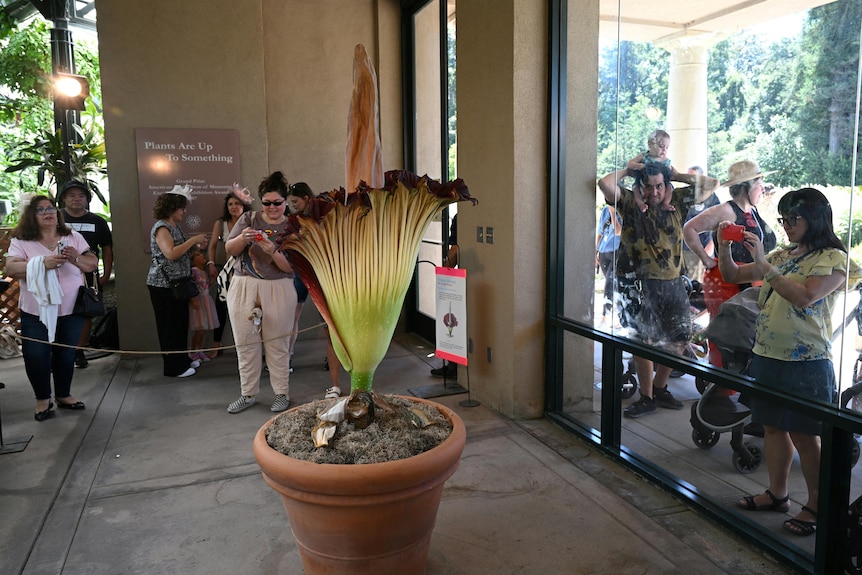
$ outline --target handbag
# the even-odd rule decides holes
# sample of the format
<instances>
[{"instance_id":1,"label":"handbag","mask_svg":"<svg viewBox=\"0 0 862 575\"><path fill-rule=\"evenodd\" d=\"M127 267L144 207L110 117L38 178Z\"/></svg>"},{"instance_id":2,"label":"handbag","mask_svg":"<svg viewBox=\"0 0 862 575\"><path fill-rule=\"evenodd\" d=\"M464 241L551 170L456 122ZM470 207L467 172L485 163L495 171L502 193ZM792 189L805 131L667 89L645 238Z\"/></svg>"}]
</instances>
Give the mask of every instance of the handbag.
<instances>
[{"instance_id":1,"label":"handbag","mask_svg":"<svg viewBox=\"0 0 862 575\"><path fill-rule=\"evenodd\" d=\"M169 283L173 298L179 301L187 301L192 299L200 293L196 284L190 276L186 276L172 280Z\"/></svg>"},{"instance_id":2,"label":"handbag","mask_svg":"<svg viewBox=\"0 0 862 575\"><path fill-rule=\"evenodd\" d=\"M235 257L230 256L225 264L218 274L216 280L218 300L225 302L227 301L227 292L229 288L230 282L234 274Z\"/></svg>"},{"instance_id":3,"label":"handbag","mask_svg":"<svg viewBox=\"0 0 862 575\"><path fill-rule=\"evenodd\" d=\"M170 278L159 261L154 256L153 260L167 281L173 298L179 301L187 301L199 295L198 287L191 276L185 276L174 279Z\"/></svg>"},{"instance_id":4,"label":"handbag","mask_svg":"<svg viewBox=\"0 0 862 575\"><path fill-rule=\"evenodd\" d=\"M90 318L105 315L104 303L102 297L102 293L98 287L98 280L96 279L92 288L85 283L79 287L73 310L73 314L81 315Z\"/></svg>"}]
</instances>

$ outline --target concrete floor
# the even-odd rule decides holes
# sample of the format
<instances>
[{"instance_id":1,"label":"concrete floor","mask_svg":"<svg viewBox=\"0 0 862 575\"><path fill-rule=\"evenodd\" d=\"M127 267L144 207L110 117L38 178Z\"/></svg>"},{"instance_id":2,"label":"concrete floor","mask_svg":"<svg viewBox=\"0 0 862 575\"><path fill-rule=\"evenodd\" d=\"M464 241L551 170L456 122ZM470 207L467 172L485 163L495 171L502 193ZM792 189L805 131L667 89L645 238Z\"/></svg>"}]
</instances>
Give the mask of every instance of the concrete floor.
<instances>
[{"instance_id":1,"label":"concrete floor","mask_svg":"<svg viewBox=\"0 0 862 575\"><path fill-rule=\"evenodd\" d=\"M89 369L77 370L72 392L88 406L84 412L62 411L46 422L34 422L32 394L20 358L0 361L5 390L0 390L3 439L8 444L33 435L24 452L0 455L0 574L297 574L303 571L279 497L262 480L251 450L253 433L269 418L272 392L263 381L259 404L237 415L226 414L226 405L238 395L235 357L228 353L203 366L193 378L163 378L158 356L111 356L91 361ZM459 406L466 394L437 398L460 414L467 426L468 439L459 471L448 481L432 539L428 575L535 574L784 574L790 569L695 514L685 504L644 481L546 420L514 422L483 405L467 408ZM388 394L438 382L427 371L439 361L426 356L434 350L428 344L407 336L397 338L377 373L374 389ZM322 339L298 341L290 395L294 405L322 397L330 376L322 368L325 346Z\"/></svg>"}]
</instances>

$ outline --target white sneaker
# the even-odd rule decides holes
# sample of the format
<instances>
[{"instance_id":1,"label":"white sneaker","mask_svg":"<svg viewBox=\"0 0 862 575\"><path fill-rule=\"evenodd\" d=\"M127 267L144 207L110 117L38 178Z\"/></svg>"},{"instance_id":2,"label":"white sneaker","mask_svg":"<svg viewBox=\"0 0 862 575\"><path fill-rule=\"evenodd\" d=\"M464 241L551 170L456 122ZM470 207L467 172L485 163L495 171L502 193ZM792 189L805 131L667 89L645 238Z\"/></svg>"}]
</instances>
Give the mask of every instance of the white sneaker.
<instances>
[{"instance_id":1,"label":"white sneaker","mask_svg":"<svg viewBox=\"0 0 862 575\"><path fill-rule=\"evenodd\" d=\"M289 400L285 394L276 394L274 403L271 406L271 412L281 412L287 410L290 404Z\"/></svg>"},{"instance_id":2,"label":"white sneaker","mask_svg":"<svg viewBox=\"0 0 862 575\"><path fill-rule=\"evenodd\" d=\"M195 369L199 368L201 364L200 360L196 359L190 362L190 367L191 369Z\"/></svg>"},{"instance_id":3,"label":"white sneaker","mask_svg":"<svg viewBox=\"0 0 862 575\"><path fill-rule=\"evenodd\" d=\"M240 412L255 404L256 400L255 396L248 397L244 396L240 396L240 398L236 400L229 405L227 409L228 413L235 414Z\"/></svg>"},{"instance_id":4,"label":"white sneaker","mask_svg":"<svg viewBox=\"0 0 862 575\"><path fill-rule=\"evenodd\" d=\"M330 399L337 398L341 396L341 390L339 386L334 386L326 389L325 399Z\"/></svg>"},{"instance_id":5,"label":"white sneaker","mask_svg":"<svg viewBox=\"0 0 862 575\"><path fill-rule=\"evenodd\" d=\"M181 374L180 374L175 377L182 378L183 378L191 376L195 374L196 372L195 368L191 367Z\"/></svg>"}]
</instances>

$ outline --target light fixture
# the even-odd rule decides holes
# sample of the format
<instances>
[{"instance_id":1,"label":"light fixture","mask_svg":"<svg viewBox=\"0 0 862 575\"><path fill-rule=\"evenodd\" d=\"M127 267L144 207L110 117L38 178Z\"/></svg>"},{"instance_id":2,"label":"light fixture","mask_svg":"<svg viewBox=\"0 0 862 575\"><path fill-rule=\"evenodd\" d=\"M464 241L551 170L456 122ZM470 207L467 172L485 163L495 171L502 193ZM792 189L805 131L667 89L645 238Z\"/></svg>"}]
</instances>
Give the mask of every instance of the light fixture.
<instances>
[{"instance_id":1,"label":"light fixture","mask_svg":"<svg viewBox=\"0 0 862 575\"><path fill-rule=\"evenodd\" d=\"M89 82L85 76L63 73L56 73L54 76L54 102L60 109L73 110L85 110L84 102L89 95Z\"/></svg>"},{"instance_id":2,"label":"light fixture","mask_svg":"<svg viewBox=\"0 0 862 575\"><path fill-rule=\"evenodd\" d=\"M651 121L655 121L659 118L661 113L658 108L654 107L649 107L644 112L647 118Z\"/></svg>"}]
</instances>

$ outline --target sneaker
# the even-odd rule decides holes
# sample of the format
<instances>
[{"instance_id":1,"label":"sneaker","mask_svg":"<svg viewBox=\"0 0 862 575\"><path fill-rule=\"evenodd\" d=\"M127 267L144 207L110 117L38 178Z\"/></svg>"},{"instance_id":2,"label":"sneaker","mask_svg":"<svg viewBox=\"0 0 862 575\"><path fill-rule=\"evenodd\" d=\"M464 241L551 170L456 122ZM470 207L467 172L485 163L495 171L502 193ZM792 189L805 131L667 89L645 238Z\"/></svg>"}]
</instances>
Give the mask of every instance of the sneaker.
<instances>
[{"instance_id":1,"label":"sneaker","mask_svg":"<svg viewBox=\"0 0 862 575\"><path fill-rule=\"evenodd\" d=\"M669 390L666 387L662 389L654 388L653 393L654 402L658 406L664 408L676 410L681 410L683 407L683 403L675 399Z\"/></svg>"},{"instance_id":2,"label":"sneaker","mask_svg":"<svg viewBox=\"0 0 862 575\"><path fill-rule=\"evenodd\" d=\"M325 395L325 399L330 399L337 398L341 396L341 390L339 386L334 386L327 389Z\"/></svg>"},{"instance_id":3,"label":"sneaker","mask_svg":"<svg viewBox=\"0 0 862 575\"><path fill-rule=\"evenodd\" d=\"M255 396L242 396L230 404L227 409L228 413L235 414L240 412L255 404L256 400Z\"/></svg>"},{"instance_id":4,"label":"sneaker","mask_svg":"<svg viewBox=\"0 0 862 575\"><path fill-rule=\"evenodd\" d=\"M623 414L625 417L632 418L638 418L657 411L656 402L652 399L641 394L640 399L624 409Z\"/></svg>"},{"instance_id":5,"label":"sneaker","mask_svg":"<svg viewBox=\"0 0 862 575\"><path fill-rule=\"evenodd\" d=\"M190 368L195 369L199 368L201 364L200 360L195 359L190 362Z\"/></svg>"},{"instance_id":6,"label":"sneaker","mask_svg":"<svg viewBox=\"0 0 862 575\"><path fill-rule=\"evenodd\" d=\"M288 409L290 403L288 397L284 394L276 394L274 403L271 406L271 412L280 412L284 411Z\"/></svg>"},{"instance_id":7,"label":"sneaker","mask_svg":"<svg viewBox=\"0 0 862 575\"><path fill-rule=\"evenodd\" d=\"M76 368L84 368L88 367L88 361L84 354L83 350L75 350L75 358L74 362Z\"/></svg>"},{"instance_id":8,"label":"sneaker","mask_svg":"<svg viewBox=\"0 0 862 575\"><path fill-rule=\"evenodd\" d=\"M191 367L184 372L176 376L176 377L181 378L183 378L191 376L195 374L196 373L196 369Z\"/></svg>"}]
</instances>

